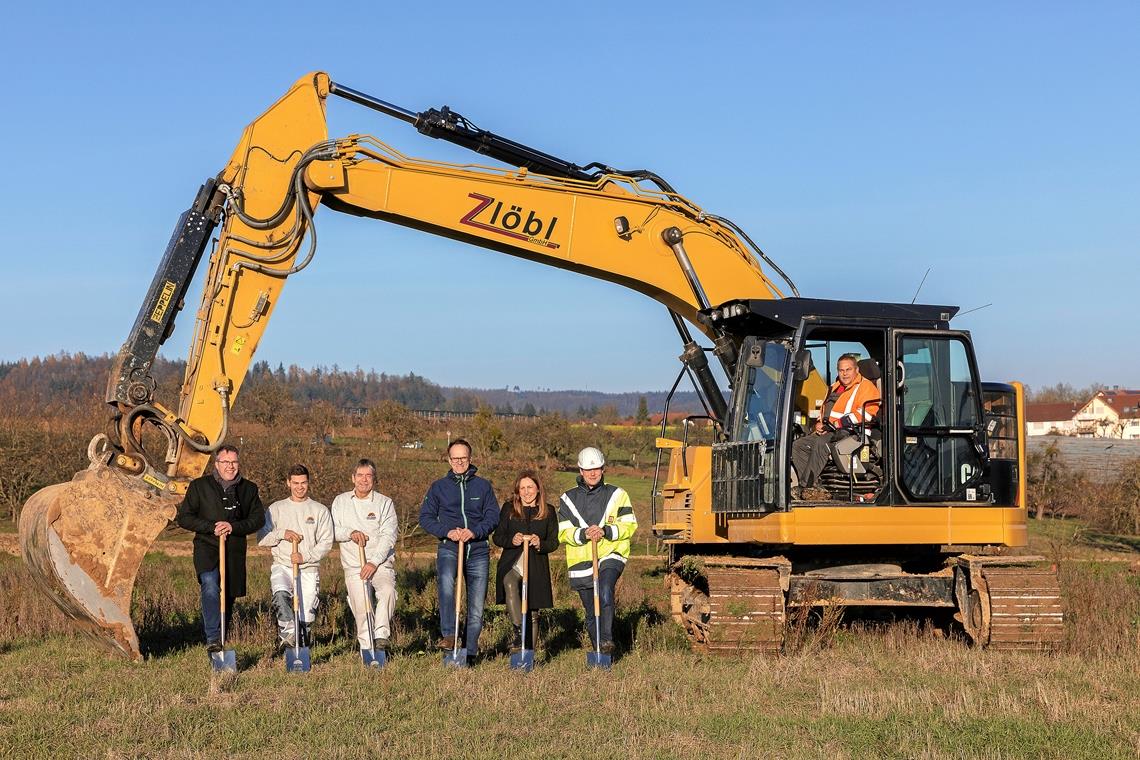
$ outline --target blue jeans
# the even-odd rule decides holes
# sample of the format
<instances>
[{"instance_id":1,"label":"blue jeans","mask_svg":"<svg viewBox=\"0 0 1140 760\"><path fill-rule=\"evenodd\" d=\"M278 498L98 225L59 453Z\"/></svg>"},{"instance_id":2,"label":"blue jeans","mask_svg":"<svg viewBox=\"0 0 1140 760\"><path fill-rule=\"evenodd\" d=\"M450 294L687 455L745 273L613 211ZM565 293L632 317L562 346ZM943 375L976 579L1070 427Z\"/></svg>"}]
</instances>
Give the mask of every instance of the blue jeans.
<instances>
[{"instance_id":1,"label":"blue jeans","mask_svg":"<svg viewBox=\"0 0 1140 760\"><path fill-rule=\"evenodd\" d=\"M220 573L219 568L199 574L200 594L204 631L207 642L221 641L220 583ZM225 616L228 629L232 620L232 611L234 598L227 595Z\"/></svg>"},{"instance_id":2,"label":"blue jeans","mask_svg":"<svg viewBox=\"0 0 1140 760\"><path fill-rule=\"evenodd\" d=\"M465 544L464 570L464 581L466 597L466 636L464 640L468 655L475 655L478 651L489 572L489 549L487 540ZM440 624L442 636L448 638L455 636L455 597L458 562L458 544L444 539L437 548L437 583L439 592Z\"/></svg>"},{"instance_id":3,"label":"blue jeans","mask_svg":"<svg viewBox=\"0 0 1140 760\"><path fill-rule=\"evenodd\" d=\"M601 617L600 624L600 638L602 644L613 642L612 630L613 626L615 603L615 589L617 581L621 574L621 570L611 567L599 571L599 597ZM597 640L598 624L595 619L593 591L592 587L584 589L579 589L578 593L585 608L586 626L593 647L597 648L600 644Z\"/></svg>"}]
</instances>

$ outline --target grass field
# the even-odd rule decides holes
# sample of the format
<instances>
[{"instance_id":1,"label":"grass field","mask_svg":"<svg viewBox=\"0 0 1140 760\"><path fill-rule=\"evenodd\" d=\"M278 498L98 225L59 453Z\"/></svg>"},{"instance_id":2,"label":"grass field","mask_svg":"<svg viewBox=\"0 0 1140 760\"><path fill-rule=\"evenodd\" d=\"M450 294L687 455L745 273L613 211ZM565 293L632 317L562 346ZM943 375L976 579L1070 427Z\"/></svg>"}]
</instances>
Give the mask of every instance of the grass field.
<instances>
[{"instance_id":1,"label":"grass field","mask_svg":"<svg viewBox=\"0 0 1140 760\"><path fill-rule=\"evenodd\" d=\"M233 641L242 671L236 678L212 677L201 641L196 588L190 558L152 551L140 572L133 613L148 658L136 664L109 657L67 631L58 614L33 593L17 557L0 558L0 757L195 757L630 757L634 758L745 757L1017 757L1098 758L1140 757L1140 556L1123 542L1073 540L1079 524L1034 524L1034 549L1061 557L1061 578L1070 606L1062 651L1049 656L971 650L944 619L929 625L910 615L891 619L850 616L838 629L816 629L808 619L792 619L788 655L721 660L688 652L679 629L666 618L660 562L648 558L632 560L619 588L618 635L623 654L610 674L585 671L580 611L556 559L557 609L542 613L539 667L529 676L509 671L505 654L510 632L503 609L490 606L481 645L488 657L471 671L447 671L429 646L436 630L435 581L430 559L401 558L396 640L391 665L379 674L363 671L353 648L338 561L326 560L312 674L291 676L270 653L274 639L264 584L268 558L251 559L251 596L238 604Z\"/></svg>"}]
</instances>

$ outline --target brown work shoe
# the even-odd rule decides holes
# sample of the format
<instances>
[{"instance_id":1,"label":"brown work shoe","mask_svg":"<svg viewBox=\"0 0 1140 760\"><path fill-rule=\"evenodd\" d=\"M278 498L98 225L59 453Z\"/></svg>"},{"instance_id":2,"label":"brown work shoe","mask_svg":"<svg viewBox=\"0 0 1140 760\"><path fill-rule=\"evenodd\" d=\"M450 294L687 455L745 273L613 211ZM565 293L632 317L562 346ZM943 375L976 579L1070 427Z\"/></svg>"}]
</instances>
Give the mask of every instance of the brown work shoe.
<instances>
[{"instance_id":1,"label":"brown work shoe","mask_svg":"<svg viewBox=\"0 0 1140 760\"><path fill-rule=\"evenodd\" d=\"M615 647L613 641L608 641L602 643L600 647L600 653L607 655L611 655L614 651Z\"/></svg>"},{"instance_id":2,"label":"brown work shoe","mask_svg":"<svg viewBox=\"0 0 1140 760\"><path fill-rule=\"evenodd\" d=\"M437 646L438 649L452 651L455 647L455 636L443 637L438 641Z\"/></svg>"},{"instance_id":3,"label":"brown work shoe","mask_svg":"<svg viewBox=\"0 0 1140 760\"><path fill-rule=\"evenodd\" d=\"M814 487L803 487L801 490L801 499L807 501L827 501L831 500L831 494L827 489L816 486Z\"/></svg>"}]
</instances>

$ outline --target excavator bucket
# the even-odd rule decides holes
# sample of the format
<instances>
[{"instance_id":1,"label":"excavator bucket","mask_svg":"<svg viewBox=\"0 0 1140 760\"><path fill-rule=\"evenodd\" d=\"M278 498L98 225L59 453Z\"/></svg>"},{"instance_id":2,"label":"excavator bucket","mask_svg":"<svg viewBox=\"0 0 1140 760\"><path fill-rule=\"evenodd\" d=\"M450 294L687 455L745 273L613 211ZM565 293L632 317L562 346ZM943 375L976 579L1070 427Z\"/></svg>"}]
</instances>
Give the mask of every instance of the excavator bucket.
<instances>
[{"instance_id":1,"label":"excavator bucket","mask_svg":"<svg viewBox=\"0 0 1140 760\"><path fill-rule=\"evenodd\" d=\"M103 646L132 659L140 659L139 642L129 614L135 577L148 548L175 513L176 500L152 493L140 483L103 464L93 464L89 469L79 472L72 481L43 488L26 501L20 516L19 533L22 553L36 583L81 630Z\"/></svg>"}]
</instances>

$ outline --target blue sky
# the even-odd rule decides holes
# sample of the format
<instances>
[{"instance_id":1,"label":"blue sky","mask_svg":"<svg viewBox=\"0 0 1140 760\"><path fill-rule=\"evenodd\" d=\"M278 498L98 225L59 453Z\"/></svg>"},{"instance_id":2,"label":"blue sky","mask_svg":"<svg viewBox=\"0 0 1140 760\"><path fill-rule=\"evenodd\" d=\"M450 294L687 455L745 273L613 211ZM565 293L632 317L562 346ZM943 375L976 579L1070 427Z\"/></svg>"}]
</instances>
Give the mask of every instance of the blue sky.
<instances>
[{"instance_id":1,"label":"blue sky","mask_svg":"<svg viewBox=\"0 0 1140 760\"><path fill-rule=\"evenodd\" d=\"M1140 3L576 3L412 3L341 6L241 3L202 7L65 3L9 7L0 36L0 59L9 81L0 138L9 149L0 191L0 360L60 352L114 353L125 337L176 219L203 180L222 168L244 126L307 70L323 69L337 81L416 111L448 104L481 126L570 160L653 169L705 209L735 219L792 277L806 297L909 301L928 267L920 301L984 308L954 322L973 333L987 379L1140 385L1135 323L1140 212ZM321 244L312 267L291 279L257 356L274 364L359 366L394 373L416 372L445 385L639 390L667 388L677 371L678 340L662 306L631 291L517 259L325 209L317 215ZM411 156L467 161L474 157L373 112L333 98L329 112L331 134L372 133ZM192 325L192 304L163 353L184 356Z\"/></svg>"}]
</instances>

